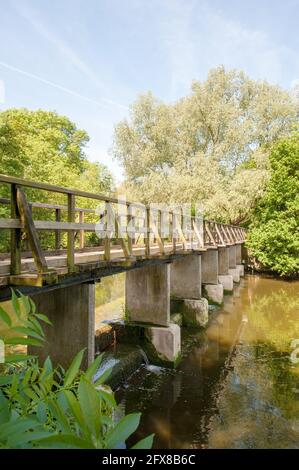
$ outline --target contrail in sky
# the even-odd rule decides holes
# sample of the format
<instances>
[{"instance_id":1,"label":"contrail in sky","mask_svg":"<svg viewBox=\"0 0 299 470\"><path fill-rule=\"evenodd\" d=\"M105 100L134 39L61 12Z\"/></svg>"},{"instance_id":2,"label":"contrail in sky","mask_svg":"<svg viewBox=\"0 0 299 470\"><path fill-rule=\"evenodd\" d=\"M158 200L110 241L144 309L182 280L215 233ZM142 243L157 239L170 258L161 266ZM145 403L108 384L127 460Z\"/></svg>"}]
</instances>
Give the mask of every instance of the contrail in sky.
<instances>
[{"instance_id":1,"label":"contrail in sky","mask_svg":"<svg viewBox=\"0 0 299 470\"><path fill-rule=\"evenodd\" d=\"M106 105L110 105L122 108L123 109L128 110L129 108L123 105L108 99L103 98L101 102L90 98L67 88L56 83L45 79L41 77L26 71L20 69L4 62L0 61L0 65L12 71L16 72L25 76L31 78L47 85L55 88L74 96L80 98L84 100L102 107Z\"/></svg>"}]
</instances>

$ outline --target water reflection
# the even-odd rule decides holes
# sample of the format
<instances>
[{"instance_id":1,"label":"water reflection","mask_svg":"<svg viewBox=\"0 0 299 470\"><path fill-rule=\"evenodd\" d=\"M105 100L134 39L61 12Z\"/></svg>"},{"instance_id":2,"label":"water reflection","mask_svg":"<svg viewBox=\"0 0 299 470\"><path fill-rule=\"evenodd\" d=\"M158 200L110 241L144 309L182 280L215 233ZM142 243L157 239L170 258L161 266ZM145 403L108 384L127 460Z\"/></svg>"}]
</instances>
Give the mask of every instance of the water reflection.
<instances>
[{"instance_id":1,"label":"water reflection","mask_svg":"<svg viewBox=\"0 0 299 470\"><path fill-rule=\"evenodd\" d=\"M290 362L290 344L292 339L299 338L299 282L290 283L259 277L248 276L232 296L227 296L223 308L214 313L210 325L205 332L183 331L183 359L179 369L175 372L164 369L154 371L147 367L141 368L117 394L120 403L126 413L139 410L143 413L141 426L137 432L139 439L154 431L155 435L154 448L187 448L210 447L242 448L261 447L299 447L299 366Z\"/></svg>"}]
</instances>

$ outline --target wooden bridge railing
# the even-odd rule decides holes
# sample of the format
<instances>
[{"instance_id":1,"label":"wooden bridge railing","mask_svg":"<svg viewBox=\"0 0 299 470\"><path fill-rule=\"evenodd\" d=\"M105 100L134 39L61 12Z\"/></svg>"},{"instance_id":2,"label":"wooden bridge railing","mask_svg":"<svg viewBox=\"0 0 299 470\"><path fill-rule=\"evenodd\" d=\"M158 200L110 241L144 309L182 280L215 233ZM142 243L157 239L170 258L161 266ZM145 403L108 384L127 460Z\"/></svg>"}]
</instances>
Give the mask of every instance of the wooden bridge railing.
<instances>
[{"instance_id":1,"label":"wooden bridge railing","mask_svg":"<svg viewBox=\"0 0 299 470\"><path fill-rule=\"evenodd\" d=\"M133 260L135 247L144 247L143 257L151 257L151 247L158 247L158 254L163 255L173 253L178 251L199 250L208 245L213 246L241 243L245 240L246 232L243 228L207 220L185 213L183 207L177 207L173 209L157 208L101 195L59 187L47 184L28 181L10 176L0 175L0 184L9 185L11 199L0 198L0 204L10 205L10 218L0 218L0 230L9 229L11 234L10 243L10 276L14 281L21 276L22 234L25 234L35 262L37 277L36 285L41 285L46 282L57 282L57 272L48 268L46 257L46 251L42 249L39 235L39 231L49 231L55 233L55 249L61 249L61 233L67 233L66 245L68 274L76 271L75 258L75 248L85 249L85 232L96 232L99 238L99 245L103 250L104 261L109 262L116 242L121 246L123 253L123 258L128 261ZM61 205L27 201L26 191L27 189L57 193L66 197L66 205ZM33 208L55 211L55 220L35 220L33 214ZM90 199L101 205L102 209L76 207L76 198ZM91 223L84 220L86 215L99 219ZM66 214L66 220L62 220L62 214ZM79 240L74 236L79 233Z\"/></svg>"}]
</instances>

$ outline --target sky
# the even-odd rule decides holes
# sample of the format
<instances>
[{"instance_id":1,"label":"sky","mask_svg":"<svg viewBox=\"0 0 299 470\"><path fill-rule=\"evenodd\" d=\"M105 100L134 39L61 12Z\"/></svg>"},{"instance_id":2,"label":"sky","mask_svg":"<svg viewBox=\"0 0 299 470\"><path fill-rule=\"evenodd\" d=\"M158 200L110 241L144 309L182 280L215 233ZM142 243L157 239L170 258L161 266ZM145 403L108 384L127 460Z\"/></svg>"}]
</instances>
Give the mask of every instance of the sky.
<instances>
[{"instance_id":1,"label":"sky","mask_svg":"<svg viewBox=\"0 0 299 470\"><path fill-rule=\"evenodd\" d=\"M0 0L0 110L15 107L54 110L68 117L89 134L90 140L86 153L90 161L99 161L107 165L119 183L123 178L122 170L109 151L112 145L114 125L129 115L131 105L140 93L151 91L157 97L167 102L172 102L188 93L192 80L204 80L211 68L223 65L227 68L243 69L252 79L263 79L288 89L299 83L299 37L298 32L299 0L81 0Z\"/></svg>"}]
</instances>

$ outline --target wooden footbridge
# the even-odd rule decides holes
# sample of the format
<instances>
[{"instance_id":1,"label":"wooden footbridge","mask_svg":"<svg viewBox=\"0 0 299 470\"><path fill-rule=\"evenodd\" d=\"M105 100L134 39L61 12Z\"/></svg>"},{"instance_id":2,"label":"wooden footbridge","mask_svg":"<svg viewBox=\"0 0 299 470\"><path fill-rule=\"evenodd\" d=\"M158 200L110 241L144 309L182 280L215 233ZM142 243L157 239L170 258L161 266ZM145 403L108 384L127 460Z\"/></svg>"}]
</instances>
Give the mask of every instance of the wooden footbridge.
<instances>
[{"instance_id":1,"label":"wooden footbridge","mask_svg":"<svg viewBox=\"0 0 299 470\"><path fill-rule=\"evenodd\" d=\"M169 322L169 299L172 289L170 284L189 284L188 295L193 299L201 299L202 278L208 270L202 266L195 277L197 287L193 293L190 283L194 283L194 269L198 270L198 260L202 258L210 265L217 254L217 277L207 277L206 284L218 284L218 275L229 275L228 270L241 263L240 249L245 240L246 232L244 228L208 220L186 213L183 206L165 209L130 202L112 197L0 175L1 194L7 196L0 198L0 241L10 250L0 255L0 300L10 299L10 287L17 286L22 291L33 295L42 310L51 317L56 315L57 328L55 328L56 342L58 329L68 327L69 321L67 311L71 306L73 323L75 310L80 321L80 338L75 340L75 347L68 348L66 338L62 341L65 352L57 355L57 360L65 364L79 346L91 341L85 316L87 303L89 317L93 307L90 303L91 293L83 290L105 276L125 271L131 272L138 267L138 279L134 274L128 284L138 284L140 291L132 294L132 288L127 288L127 297L130 304L130 312L134 312L134 299L139 299L138 309L155 310L160 319L145 318L146 322L167 326ZM148 296L140 308L140 297L147 292ZM49 297L49 291L55 291L55 301ZM172 265L173 283L170 279L169 264ZM178 283L175 270L183 275ZM89 356L93 356L92 345ZM59 324L62 317L65 323ZM63 361L62 356L69 358Z\"/></svg>"}]
</instances>

